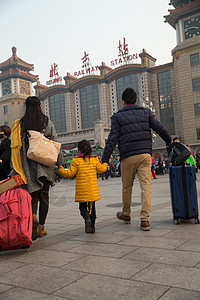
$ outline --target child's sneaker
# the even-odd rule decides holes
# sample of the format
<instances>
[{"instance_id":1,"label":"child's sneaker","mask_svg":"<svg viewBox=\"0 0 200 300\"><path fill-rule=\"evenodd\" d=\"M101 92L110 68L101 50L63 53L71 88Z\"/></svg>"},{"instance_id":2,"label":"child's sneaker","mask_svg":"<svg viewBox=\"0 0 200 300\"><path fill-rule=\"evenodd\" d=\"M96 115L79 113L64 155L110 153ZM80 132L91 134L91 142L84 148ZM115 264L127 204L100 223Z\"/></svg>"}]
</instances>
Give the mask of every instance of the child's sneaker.
<instances>
[{"instance_id":1,"label":"child's sneaker","mask_svg":"<svg viewBox=\"0 0 200 300\"><path fill-rule=\"evenodd\" d=\"M92 233L91 220L89 217L87 220L86 218L85 225L85 232L88 233Z\"/></svg>"}]
</instances>

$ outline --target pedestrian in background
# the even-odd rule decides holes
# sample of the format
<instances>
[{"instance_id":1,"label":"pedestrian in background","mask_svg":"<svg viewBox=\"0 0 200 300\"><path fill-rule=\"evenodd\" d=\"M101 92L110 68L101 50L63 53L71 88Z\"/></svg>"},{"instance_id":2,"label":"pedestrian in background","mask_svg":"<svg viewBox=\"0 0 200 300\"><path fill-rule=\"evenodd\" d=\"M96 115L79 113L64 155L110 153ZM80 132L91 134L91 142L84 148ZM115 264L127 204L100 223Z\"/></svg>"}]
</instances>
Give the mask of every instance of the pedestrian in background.
<instances>
[{"instance_id":1,"label":"pedestrian in background","mask_svg":"<svg viewBox=\"0 0 200 300\"><path fill-rule=\"evenodd\" d=\"M141 192L141 200L142 206L140 214L141 223L140 225L142 230L150 230L150 225L149 221L150 217L151 201L151 167L152 143L151 128L168 144L171 143L171 137L168 131L163 124L158 121L152 113L150 109L141 107L136 104L137 98L136 92L131 87L124 90L122 96L123 108L111 117L111 128L104 151L102 159L103 162L108 162L111 155L117 142L120 155L121 165L122 185L122 189L123 211L117 213L117 218L124 221L126 223L130 223L131 219L130 215L131 213L132 189L136 173L140 182Z\"/></svg>"},{"instance_id":2,"label":"pedestrian in background","mask_svg":"<svg viewBox=\"0 0 200 300\"><path fill-rule=\"evenodd\" d=\"M155 168L155 162L152 156L152 161L151 172L154 179L157 179L154 168Z\"/></svg>"},{"instance_id":3,"label":"pedestrian in background","mask_svg":"<svg viewBox=\"0 0 200 300\"><path fill-rule=\"evenodd\" d=\"M11 150L10 146L11 144L10 137L11 133L11 129L9 126L3 125L1 126L0 127L0 180L2 180L6 179L11 171L10 161L11 157Z\"/></svg>"},{"instance_id":4,"label":"pedestrian in background","mask_svg":"<svg viewBox=\"0 0 200 300\"><path fill-rule=\"evenodd\" d=\"M102 164L98 156L96 155L92 155L92 149L90 144L88 140L83 140L78 143L78 151L79 155L75 158L73 158L70 166L68 170L61 168L58 169L58 173L62 176L67 177L72 177L76 176L76 187L75 202L79 202L80 213L83 218L85 222L85 233L95 233L95 222L96 216L95 201L100 200L100 193L97 180L97 173L104 173L108 167L107 163Z\"/></svg>"}]
</instances>

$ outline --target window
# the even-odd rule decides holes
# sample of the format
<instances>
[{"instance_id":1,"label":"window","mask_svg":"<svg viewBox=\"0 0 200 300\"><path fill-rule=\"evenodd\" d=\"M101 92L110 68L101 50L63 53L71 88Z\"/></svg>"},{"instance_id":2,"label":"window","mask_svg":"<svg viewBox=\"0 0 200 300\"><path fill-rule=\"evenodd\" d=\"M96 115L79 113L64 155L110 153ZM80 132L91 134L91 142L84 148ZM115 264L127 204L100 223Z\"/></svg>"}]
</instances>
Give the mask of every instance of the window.
<instances>
[{"instance_id":1,"label":"window","mask_svg":"<svg viewBox=\"0 0 200 300\"><path fill-rule=\"evenodd\" d=\"M118 110L119 110L123 107L122 100L122 94L124 90L128 87L130 87L134 89L138 96L139 98L138 87L138 75L137 73L135 74L131 74L121 77L117 79L116 80L117 99L118 106ZM140 101L138 98L138 103L140 103Z\"/></svg>"},{"instance_id":2,"label":"window","mask_svg":"<svg viewBox=\"0 0 200 300\"><path fill-rule=\"evenodd\" d=\"M194 105L195 115L200 115L200 103L198 104L196 104Z\"/></svg>"},{"instance_id":3,"label":"window","mask_svg":"<svg viewBox=\"0 0 200 300\"><path fill-rule=\"evenodd\" d=\"M200 64L200 59L199 55L200 57L199 53L195 53L197 54L190 55L190 65L193 66Z\"/></svg>"},{"instance_id":4,"label":"window","mask_svg":"<svg viewBox=\"0 0 200 300\"><path fill-rule=\"evenodd\" d=\"M4 114L7 114L8 112L8 106L6 105L7 106L3 106L4 110Z\"/></svg>"},{"instance_id":5,"label":"window","mask_svg":"<svg viewBox=\"0 0 200 300\"><path fill-rule=\"evenodd\" d=\"M57 133L64 132L66 131L66 116L65 101L65 97L64 93L58 93L60 94L56 94L49 97L49 102L50 118L53 123L54 123Z\"/></svg>"},{"instance_id":6,"label":"window","mask_svg":"<svg viewBox=\"0 0 200 300\"><path fill-rule=\"evenodd\" d=\"M192 82L193 90L200 90L200 78L195 78L197 79L193 79Z\"/></svg>"},{"instance_id":7,"label":"window","mask_svg":"<svg viewBox=\"0 0 200 300\"><path fill-rule=\"evenodd\" d=\"M94 122L100 119L100 114L99 95L99 91L98 84L92 84L86 86L82 88L80 88L80 99L81 113L82 127L83 129L88 128L93 128L94 126Z\"/></svg>"},{"instance_id":8,"label":"window","mask_svg":"<svg viewBox=\"0 0 200 300\"><path fill-rule=\"evenodd\" d=\"M158 88L159 99L160 111L161 122L167 127L170 133L171 134L175 134L174 118L173 105L172 93L171 84L171 75L170 71L165 71L157 74Z\"/></svg>"},{"instance_id":9,"label":"window","mask_svg":"<svg viewBox=\"0 0 200 300\"><path fill-rule=\"evenodd\" d=\"M200 128L198 128L196 129L197 135L197 140L200 140Z\"/></svg>"}]
</instances>

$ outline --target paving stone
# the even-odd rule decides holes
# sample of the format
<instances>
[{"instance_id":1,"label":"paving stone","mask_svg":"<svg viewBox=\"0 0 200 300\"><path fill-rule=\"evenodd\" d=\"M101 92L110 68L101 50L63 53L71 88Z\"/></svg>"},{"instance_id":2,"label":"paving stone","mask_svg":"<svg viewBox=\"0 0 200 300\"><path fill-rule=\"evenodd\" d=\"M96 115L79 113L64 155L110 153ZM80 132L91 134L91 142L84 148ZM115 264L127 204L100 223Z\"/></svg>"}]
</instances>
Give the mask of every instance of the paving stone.
<instances>
[{"instance_id":1,"label":"paving stone","mask_svg":"<svg viewBox=\"0 0 200 300\"><path fill-rule=\"evenodd\" d=\"M47 231L48 233L49 230L53 230L62 229L65 227L65 224L60 223L56 223L52 224L51 223L47 223L45 226L45 228Z\"/></svg>"},{"instance_id":2,"label":"paving stone","mask_svg":"<svg viewBox=\"0 0 200 300\"><path fill-rule=\"evenodd\" d=\"M97 222L96 227L96 233L111 233L109 234L120 232L122 228L121 226L112 226L102 227L104 228L99 227L99 225Z\"/></svg>"},{"instance_id":3,"label":"paving stone","mask_svg":"<svg viewBox=\"0 0 200 300\"><path fill-rule=\"evenodd\" d=\"M58 243L55 244L44 248L46 250L65 251L66 251L70 249L72 249L76 247L84 244L83 242L77 241L68 240Z\"/></svg>"},{"instance_id":4,"label":"paving stone","mask_svg":"<svg viewBox=\"0 0 200 300\"><path fill-rule=\"evenodd\" d=\"M109 243L114 243L114 244L119 242L127 238L128 237L122 234L121 235L115 234L107 234L99 233L97 234L90 234L79 236L73 237L72 240L76 240L86 242L92 242Z\"/></svg>"},{"instance_id":5,"label":"paving stone","mask_svg":"<svg viewBox=\"0 0 200 300\"><path fill-rule=\"evenodd\" d=\"M7 299L4 297L2 297L3 293L4 292L10 289L13 289L13 286L12 285L2 284L0 282L0 299Z\"/></svg>"},{"instance_id":6,"label":"paving stone","mask_svg":"<svg viewBox=\"0 0 200 300\"><path fill-rule=\"evenodd\" d=\"M133 260L136 261L151 262L155 262L165 264L171 264L176 265L193 267L197 265L200 261L200 253L196 253L192 252L184 251L173 250L163 249L154 248L142 247L123 257L123 259Z\"/></svg>"},{"instance_id":7,"label":"paving stone","mask_svg":"<svg viewBox=\"0 0 200 300\"><path fill-rule=\"evenodd\" d=\"M177 250L182 250L191 251L200 252L200 240L198 239L191 239L185 243L177 248Z\"/></svg>"},{"instance_id":8,"label":"paving stone","mask_svg":"<svg viewBox=\"0 0 200 300\"><path fill-rule=\"evenodd\" d=\"M0 274L3 274L11 270L16 269L24 265L23 263L15 262L12 261L12 259L7 260L3 259L5 260L0 260Z\"/></svg>"},{"instance_id":9,"label":"paving stone","mask_svg":"<svg viewBox=\"0 0 200 300\"><path fill-rule=\"evenodd\" d=\"M69 231L81 228L83 227L83 224L79 225L81 224L64 225L63 223L64 226L60 227L59 230L62 231L68 232Z\"/></svg>"},{"instance_id":10,"label":"paving stone","mask_svg":"<svg viewBox=\"0 0 200 300\"><path fill-rule=\"evenodd\" d=\"M12 260L25 263L28 264L28 263L32 264L56 267L60 267L70 262L78 259L84 256L83 254L79 253L80 254L75 253L71 253L59 251L53 251L41 249L37 250L33 252L25 254L27 255L20 254L22 255L15 255Z\"/></svg>"},{"instance_id":11,"label":"paving stone","mask_svg":"<svg viewBox=\"0 0 200 300\"><path fill-rule=\"evenodd\" d=\"M99 274L100 275L111 276L120 278L124 278L128 279L129 278L138 272L142 270L147 267L150 263L144 262L128 261L128 260L112 258L108 257L94 256L88 255L88 256L78 260L63 267L63 268L78 271L89 273Z\"/></svg>"},{"instance_id":12,"label":"paving stone","mask_svg":"<svg viewBox=\"0 0 200 300\"><path fill-rule=\"evenodd\" d=\"M186 239L180 239L182 238L176 239L169 239L162 237L150 237L147 235L151 232L149 231L145 231L147 232L142 231L143 235L143 237L139 236L135 236L124 240L121 242L118 243L120 244L127 245L131 245L135 246L144 247L148 245L148 247L162 248L167 249L175 249L179 246L186 242Z\"/></svg>"},{"instance_id":13,"label":"paving stone","mask_svg":"<svg viewBox=\"0 0 200 300\"><path fill-rule=\"evenodd\" d=\"M52 295L54 296L45 293L35 292L37 291L28 290L21 288L13 288L1 294L0 295L0 299L4 300L8 299L9 300L20 300L18 299L27 300L38 300L42 299L51 300L59 300L63 299L63 298L56 296ZM0 291L1 293L1 288Z\"/></svg>"},{"instance_id":14,"label":"paving stone","mask_svg":"<svg viewBox=\"0 0 200 300\"><path fill-rule=\"evenodd\" d=\"M67 251L69 251L69 252L73 251L73 253L89 254L93 254L97 255L113 257L117 257L119 258L131 252L136 249L138 248L133 246L128 246L112 244L94 243L88 242L88 243L77 247Z\"/></svg>"},{"instance_id":15,"label":"paving stone","mask_svg":"<svg viewBox=\"0 0 200 300\"><path fill-rule=\"evenodd\" d=\"M176 229L176 225L172 222L174 221L170 219L169 222L163 222L158 224L153 228L158 229L169 229L174 230Z\"/></svg>"},{"instance_id":16,"label":"paving stone","mask_svg":"<svg viewBox=\"0 0 200 300\"><path fill-rule=\"evenodd\" d=\"M194 299L199 300L200 298L200 292L190 291L183 289L174 288L170 288L164 295L159 298L159 300L190 300L188 299L196 300Z\"/></svg>"},{"instance_id":17,"label":"paving stone","mask_svg":"<svg viewBox=\"0 0 200 300\"><path fill-rule=\"evenodd\" d=\"M29 251L26 252L30 252L47 247L54 244L58 243L62 241L66 241L71 239L73 236L68 235L61 233L63 234L59 234L52 236L46 236L42 238L38 238L37 240L33 241L31 248L27 250Z\"/></svg>"},{"instance_id":18,"label":"paving stone","mask_svg":"<svg viewBox=\"0 0 200 300\"><path fill-rule=\"evenodd\" d=\"M185 230L183 233L179 231L176 230L170 233L165 236L167 238L177 238L181 236L183 238L188 239L186 240L194 239L198 239L200 235L200 230L197 232L193 232Z\"/></svg>"},{"instance_id":19,"label":"paving stone","mask_svg":"<svg viewBox=\"0 0 200 300\"><path fill-rule=\"evenodd\" d=\"M135 236L139 236L143 237L144 236L144 232L139 227L134 229L132 228L128 228L117 232L116 234L120 234ZM169 229L170 230L166 229L156 229L151 227L150 233L149 231L148 233L148 237L161 237L166 235L170 233L172 231Z\"/></svg>"},{"instance_id":20,"label":"paving stone","mask_svg":"<svg viewBox=\"0 0 200 300\"><path fill-rule=\"evenodd\" d=\"M163 293L167 291L168 287L151 284L121 279L104 276L94 275L91 274L77 281L54 293L56 295L63 297L68 296L72 300L81 300L85 299L90 300L97 300L102 299L117 300L121 299L126 300L145 300L149 299L154 300L158 299Z\"/></svg>"},{"instance_id":21,"label":"paving stone","mask_svg":"<svg viewBox=\"0 0 200 300\"><path fill-rule=\"evenodd\" d=\"M33 290L50 294L64 287L68 284L73 282L86 275L80 272L71 271L59 268L43 266L31 264L26 266L25 266L15 270L8 272L0 277L0 283L11 284L15 286Z\"/></svg>"},{"instance_id":22,"label":"paving stone","mask_svg":"<svg viewBox=\"0 0 200 300\"><path fill-rule=\"evenodd\" d=\"M187 267L175 266L177 267L155 263L146 268L145 270L140 272L132 277L133 280L138 280L144 282L154 283L168 286L181 288L196 291L200 291L200 269L191 268Z\"/></svg>"}]
</instances>

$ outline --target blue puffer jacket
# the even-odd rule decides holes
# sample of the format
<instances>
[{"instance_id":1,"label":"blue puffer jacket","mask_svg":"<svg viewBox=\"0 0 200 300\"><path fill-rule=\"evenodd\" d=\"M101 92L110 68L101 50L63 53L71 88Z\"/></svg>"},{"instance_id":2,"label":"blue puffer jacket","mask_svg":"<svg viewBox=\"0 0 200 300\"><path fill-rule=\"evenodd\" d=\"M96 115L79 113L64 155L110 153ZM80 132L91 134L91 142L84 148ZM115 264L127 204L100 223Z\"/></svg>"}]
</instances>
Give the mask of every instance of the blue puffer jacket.
<instances>
[{"instance_id":1,"label":"blue puffer jacket","mask_svg":"<svg viewBox=\"0 0 200 300\"><path fill-rule=\"evenodd\" d=\"M120 161L130 156L138 154L147 153L152 154L152 144L151 129L153 129L168 145L171 141L171 137L168 131L163 124L159 122L148 108L143 108L136 104L131 104L125 106L111 117L111 130L104 151L102 161L107 163L111 155L117 142L118 142L118 147L120 154Z\"/></svg>"}]
</instances>

